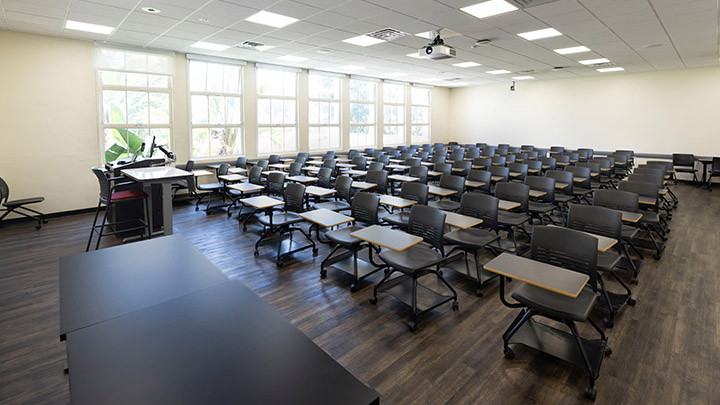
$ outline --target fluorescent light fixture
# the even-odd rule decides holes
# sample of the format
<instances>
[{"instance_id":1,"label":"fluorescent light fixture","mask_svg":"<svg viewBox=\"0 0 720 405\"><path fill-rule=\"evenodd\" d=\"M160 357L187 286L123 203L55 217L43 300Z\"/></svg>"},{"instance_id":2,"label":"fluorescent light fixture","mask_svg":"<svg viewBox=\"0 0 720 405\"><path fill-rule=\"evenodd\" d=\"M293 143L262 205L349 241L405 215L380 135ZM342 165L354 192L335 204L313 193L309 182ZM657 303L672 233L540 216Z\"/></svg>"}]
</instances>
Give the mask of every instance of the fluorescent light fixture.
<instances>
[{"instance_id":1,"label":"fluorescent light fixture","mask_svg":"<svg viewBox=\"0 0 720 405\"><path fill-rule=\"evenodd\" d=\"M261 11L245 19L247 21L269 26L277 28L281 28L288 25L298 21L298 19L274 13L265 11Z\"/></svg>"},{"instance_id":2,"label":"fluorescent light fixture","mask_svg":"<svg viewBox=\"0 0 720 405\"><path fill-rule=\"evenodd\" d=\"M100 25L86 23L69 20L67 20L65 27L66 29L82 31L103 34L111 34L115 28L112 27Z\"/></svg>"},{"instance_id":3,"label":"fluorescent light fixture","mask_svg":"<svg viewBox=\"0 0 720 405\"><path fill-rule=\"evenodd\" d=\"M516 34L528 40L534 40L552 37L559 36L563 34L553 28L544 29Z\"/></svg>"},{"instance_id":4,"label":"fluorescent light fixture","mask_svg":"<svg viewBox=\"0 0 720 405\"><path fill-rule=\"evenodd\" d=\"M575 47L564 48L558 49L554 49L554 53L555 52L562 55L579 53L592 51L590 49L584 46L577 46Z\"/></svg>"},{"instance_id":5,"label":"fluorescent light fixture","mask_svg":"<svg viewBox=\"0 0 720 405\"><path fill-rule=\"evenodd\" d=\"M534 77L532 76L515 76L517 77L512 77L513 80L519 80L517 81L526 80L534 79Z\"/></svg>"},{"instance_id":6,"label":"fluorescent light fixture","mask_svg":"<svg viewBox=\"0 0 720 405\"><path fill-rule=\"evenodd\" d=\"M275 48L275 46L267 45L263 45L255 48L256 50L260 51L264 51Z\"/></svg>"},{"instance_id":7,"label":"fluorescent light fixture","mask_svg":"<svg viewBox=\"0 0 720 405\"><path fill-rule=\"evenodd\" d=\"M406 56L418 59L424 59L424 58L420 56L418 52L414 52L406 55Z\"/></svg>"},{"instance_id":8,"label":"fluorescent light fixture","mask_svg":"<svg viewBox=\"0 0 720 405\"><path fill-rule=\"evenodd\" d=\"M491 71L487 71L486 73L488 74L497 75L511 73L510 71L506 70L495 70Z\"/></svg>"},{"instance_id":9,"label":"fluorescent light fixture","mask_svg":"<svg viewBox=\"0 0 720 405\"><path fill-rule=\"evenodd\" d=\"M364 35L354 37L343 40L343 42L364 47L381 43L386 41L379 39Z\"/></svg>"},{"instance_id":10,"label":"fluorescent light fixture","mask_svg":"<svg viewBox=\"0 0 720 405\"><path fill-rule=\"evenodd\" d=\"M365 69L366 68L362 66L352 65L345 65L338 67L343 70L348 70L352 71Z\"/></svg>"},{"instance_id":11,"label":"fluorescent light fixture","mask_svg":"<svg viewBox=\"0 0 720 405\"><path fill-rule=\"evenodd\" d=\"M301 57L289 55L285 55L277 58L279 60L291 62L301 62L307 60L308 58Z\"/></svg>"},{"instance_id":12,"label":"fluorescent light fixture","mask_svg":"<svg viewBox=\"0 0 720 405\"><path fill-rule=\"evenodd\" d=\"M384 74L389 77L398 77L407 76L407 73L399 72L392 72Z\"/></svg>"},{"instance_id":13,"label":"fluorescent light fixture","mask_svg":"<svg viewBox=\"0 0 720 405\"><path fill-rule=\"evenodd\" d=\"M453 66L454 66L462 68L466 68L471 67L481 66L481 64L473 62L464 62L460 63L453 64Z\"/></svg>"},{"instance_id":14,"label":"fluorescent light fixture","mask_svg":"<svg viewBox=\"0 0 720 405\"><path fill-rule=\"evenodd\" d=\"M473 16L480 19L517 10L517 8L503 0L491 0L460 8L460 10Z\"/></svg>"},{"instance_id":15,"label":"fluorescent light fixture","mask_svg":"<svg viewBox=\"0 0 720 405\"><path fill-rule=\"evenodd\" d=\"M611 67L609 68L601 68L596 70L599 72L604 73L615 72L624 71L624 68L620 67Z\"/></svg>"},{"instance_id":16,"label":"fluorescent light fixture","mask_svg":"<svg viewBox=\"0 0 720 405\"><path fill-rule=\"evenodd\" d=\"M197 42L191 45L191 47L210 50L217 51L222 51L229 48L230 46L212 43L200 41Z\"/></svg>"},{"instance_id":17,"label":"fluorescent light fixture","mask_svg":"<svg viewBox=\"0 0 720 405\"><path fill-rule=\"evenodd\" d=\"M580 64L587 65L592 65L605 63L609 63L610 61L606 58L597 58L599 59L595 59L585 60L579 61Z\"/></svg>"}]
</instances>

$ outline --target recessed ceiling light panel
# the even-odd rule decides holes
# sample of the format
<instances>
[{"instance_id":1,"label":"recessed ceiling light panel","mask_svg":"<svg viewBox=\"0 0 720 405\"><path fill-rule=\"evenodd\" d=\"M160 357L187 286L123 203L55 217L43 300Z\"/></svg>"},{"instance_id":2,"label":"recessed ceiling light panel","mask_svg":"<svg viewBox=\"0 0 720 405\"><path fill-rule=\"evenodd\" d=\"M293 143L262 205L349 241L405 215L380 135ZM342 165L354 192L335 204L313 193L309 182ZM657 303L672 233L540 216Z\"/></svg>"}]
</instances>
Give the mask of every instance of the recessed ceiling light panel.
<instances>
[{"instance_id":1,"label":"recessed ceiling light panel","mask_svg":"<svg viewBox=\"0 0 720 405\"><path fill-rule=\"evenodd\" d=\"M406 55L406 56L418 59L425 59L416 52L413 53L410 53Z\"/></svg>"},{"instance_id":2,"label":"recessed ceiling light panel","mask_svg":"<svg viewBox=\"0 0 720 405\"><path fill-rule=\"evenodd\" d=\"M216 51L222 51L226 49L230 48L230 46L225 45L206 42L202 41L199 41L191 45L191 47L195 48L211 50Z\"/></svg>"},{"instance_id":3,"label":"recessed ceiling light panel","mask_svg":"<svg viewBox=\"0 0 720 405\"><path fill-rule=\"evenodd\" d=\"M510 71L506 70L495 70L491 71L488 71L486 72L487 74L498 75L511 73Z\"/></svg>"},{"instance_id":4,"label":"recessed ceiling light panel","mask_svg":"<svg viewBox=\"0 0 720 405\"><path fill-rule=\"evenodd\" d=\"M247 21L269 26L277 28L281 28L288 25L298 21L298 19L270 12L265 11L261 11L245 19Z\"/></svg>"},{"instance_id":5,"label":"recessed ceiling light panel","mask_svg":"<svg viewBox=\"0 0 720 405\"><path fill-rule=\"evenodd\" d=\"M548 28L539 30L516 34L528 40L535 40L552 37L559 36L563 34L553 28Z\"/></svg>"},{"instance_id":6,"label":"recessed ceiling light panel","mask_svg":"<svg viewBox=\"0 0 720 405\"><path fill-rule=\"evenodd\" d=\"M503 0L491 0L460 8L460 10L473 16L480 19L517 10L518 8L511 4L510 4Z\"/></svg>"},{"instance_id":7,"label":"recessed ceiling light panel","mask_svg":"<svg viewBox=\"0 0 720 405\"><path fill-rule=\"evenodd\" d=\"M473 62L464 62L460 63L453 64L453 66L454 66L462 68L467 68L472 67L481 66L481 64Z\"/></svg>"},{"instance_id":8,"label":"recessed ceiling light panel","mask_svg":"<svg viewBox=\"0 0 720 405\"><path fill-rule=\"evenodd\" d=\"M620 67L612 67L610 68L601 68L596 70L599 72L604 73L615 72L624 71L624 68Z\"/></svg>"},{"instance_id":9,"label":"recessed ceiling light panel","mask_svg":"<svg viewBox=\"0 0 720 405\"><path fill-rule=\"evenodd\" d=\"M386 41L381 39L375 38L365 35L361 35L343 40L343 42L355 45L364 47L381 43Z\"/></svg>"},{"instance_id":10,"label":"recessed ceiling light panel","mask_svg":"<svg viewBox=\"0 0 720 405\"><path fill-rule=\"evenodd\" d=\"M532 76L515 76L517 77L512 77L513 80L519 80L517 81L526 80L534 79L534 77Z\"/></svg>"},{"instance_id":11,"label":"recessed ceiling light panel","mask_svg":"<svg viewBox=\"0 0 720 405\"><path fill-rule=\"evenodd\" d=\"M555 52L562 55L579 53L592 51L590 49L584 46L577 46L575 47L564 48L558 49L554 49L554 53Z\"/></svg>"},{"instance_id":12,"label":"recessed ceiling light panel","mask_svg":"<svg viewBox=\"0 0 720 405\"><path fill-rule=\"evenodd\" d=\"M579 61L580 64L587 65L595 65L599 64L608 63L611 61L606 58L599 58L595 59L585 60Z\"/></svg>"},{"instance_id":13,"label":"recessed ceiling light panel","mask_svg":"<svg viewBox=\"0 0 720 405\"><path fill-rule=\"evenodd\" d=\"M111 34L115 28L109 26L99 25L68 20L67 21L65 27L67 29L81 31L103 34Z\"/></svg>"}]
</instances>

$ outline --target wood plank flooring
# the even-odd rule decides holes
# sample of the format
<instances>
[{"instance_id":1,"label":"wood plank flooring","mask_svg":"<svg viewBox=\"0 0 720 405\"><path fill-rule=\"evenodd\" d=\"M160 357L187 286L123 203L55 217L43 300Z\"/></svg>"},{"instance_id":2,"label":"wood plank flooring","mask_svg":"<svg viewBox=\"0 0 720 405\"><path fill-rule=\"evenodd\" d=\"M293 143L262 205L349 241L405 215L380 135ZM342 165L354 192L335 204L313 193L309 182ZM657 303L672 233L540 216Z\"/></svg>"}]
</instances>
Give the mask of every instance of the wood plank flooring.
<instances>
[{"instance_id":1,"label":"wood plank flooring","mask_svg":"<svg viewBox=\"0 0 720 405\"><path fill-rule=\"evenodd\" d=\"M319 279L319 264L330 249L322 244L317 258L308 251L301 252L284 267L276 270L270 249L262 248L259 257L252 256L258 225L243 233L236 220L222 213L207 215L187 205L175 206L175 231L183 235L226 274L245 283L359 379L380 392L382 404L572 403L585 402L581 395L586 384L585 371L553 358L516 345L514 361L503 358L501 335L518 312L502 306L498 298L497 280L490 283L483 297L475 297L475 285L457 274L445 274L459 294L460 311L452 311L448 303L420 319L418 332L410 333L405 325L410 310L390 296L380 294L378 305L371 305L372 285L381 275L373 275L355 294L349 291L350 277L332 268L324 280ZM625 307L608 333L613 355L604 361L597 384L599 404L717 403L720 395L720 273L720 190L710 193L683 183L673 188L682 200L671 222L672 233L662 260L656 262L648 253L638 286L632 286L637 307ZM29 223L12 224L0 229L0 403L66 403L70 400L67 376L63 375L65 344L58 340L58 257L83 251L93 215L86 214L54 219L39 232ZM109 236L101 245L105 247L119 243ZM429 276L424 283L434 288L440 288ZM581 328L585 336L594 336L589 328Z\"/></svg>"}]
</instances>

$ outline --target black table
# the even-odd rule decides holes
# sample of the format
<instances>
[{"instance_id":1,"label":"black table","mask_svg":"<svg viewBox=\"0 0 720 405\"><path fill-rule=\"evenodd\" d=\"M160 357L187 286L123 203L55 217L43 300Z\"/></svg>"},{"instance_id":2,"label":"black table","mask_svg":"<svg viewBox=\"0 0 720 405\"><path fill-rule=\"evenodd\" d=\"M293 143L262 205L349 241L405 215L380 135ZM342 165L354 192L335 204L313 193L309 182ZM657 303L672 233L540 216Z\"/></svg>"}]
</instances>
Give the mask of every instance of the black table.
<instances>
[{"instance_id":1,"label":"black table","mask_svg":"<svg viewBox=\"0 0 720 405\"><path fill-rule=\"evenodd\" d=\"M63 341L68 333L92 325L229 281L227 277L180 235L174 235L61 258L59 279L60 289L60 337Z\"/></svg>"},{"instance_id":2,"label":"black table","mask_svg":"<svg viewBox=\"0 0 720 405\"><path fill-rule=\"evenodd\" d=\"M67 335L70 374L71 400L77 404L188 404L209 403L282 404L379 404L379 395L357 379L240 282L229 282L73 332Z\"/></svg>"},{"instance_id":3,"label":"black table","mask_svg":"<svg viewBox=\"0 0 720 405\"><path fill-rule=\"evenodd\" d=\"M706 188L708 187L707 180L707 167L712 164L712 158L698 158L697 161L698 161L703 165L702 182L701 188Z\"/></svg>"}]
</instances>

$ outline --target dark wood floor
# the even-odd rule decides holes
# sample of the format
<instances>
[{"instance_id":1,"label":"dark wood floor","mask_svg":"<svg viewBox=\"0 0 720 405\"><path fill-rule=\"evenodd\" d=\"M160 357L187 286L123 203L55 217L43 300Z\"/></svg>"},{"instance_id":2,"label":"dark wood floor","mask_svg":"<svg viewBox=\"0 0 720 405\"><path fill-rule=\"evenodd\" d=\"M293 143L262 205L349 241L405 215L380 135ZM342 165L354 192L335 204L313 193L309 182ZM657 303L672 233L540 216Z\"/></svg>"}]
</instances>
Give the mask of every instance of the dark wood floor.
<instances>
[{"instance_id":1,"label":"dark wood floor","mask_svg":"<svg viewBox=\"0 0 720 405\"><path fill-rule=\"evenodd\" d=\"M452 311L449 304L422 318L417 333L410 333L405 325L409 310L390 296L380 295L377 307L368 303L373 289L368 281L358 293L349 293L349 278L331 269L326 280L319 279L319 264L329 248L323 244L319 256L314 258L308 250L299 254L285 268L276 269L267 249L257 259L252 252L256 227L243 234L236 221L223 214L205 215L184 204L175 209L175 228L229 276L244 282L342 365L381 394L382 403L580 403L587 378L582 370L529 349L515 346L516 360L508 361L502 355L501 335L517 313L501 305L496 281L489 285L483 298L475 297L473 284L454 274L447 277L459 292L460 311ZM709 193L685 184L674 187L681 200L671 222L672 234L663 258L657 262L648 255L638 286L633 287L638 306L624 309L614 328L608 331L613 354L604 362L598 382L598 404L635 403L717 403L720 399L720 240L720 191ZM13 224L0 229L0 403L69 403L68 378L62 373L66 346L58 340L58 257L83 251L92 215L81 215L55 219L37 233L29 223ZM118 243L109 237L103 246Z\"/></svg>"}]
</instances>

